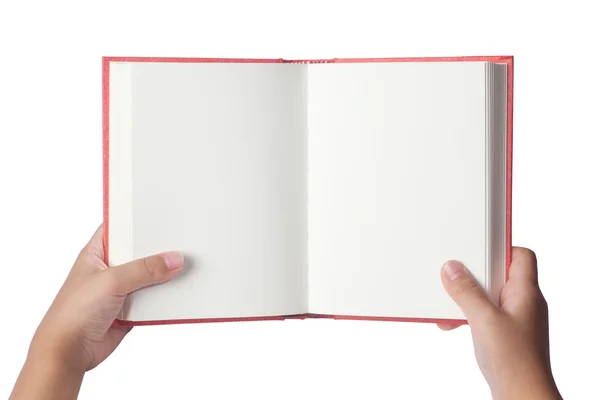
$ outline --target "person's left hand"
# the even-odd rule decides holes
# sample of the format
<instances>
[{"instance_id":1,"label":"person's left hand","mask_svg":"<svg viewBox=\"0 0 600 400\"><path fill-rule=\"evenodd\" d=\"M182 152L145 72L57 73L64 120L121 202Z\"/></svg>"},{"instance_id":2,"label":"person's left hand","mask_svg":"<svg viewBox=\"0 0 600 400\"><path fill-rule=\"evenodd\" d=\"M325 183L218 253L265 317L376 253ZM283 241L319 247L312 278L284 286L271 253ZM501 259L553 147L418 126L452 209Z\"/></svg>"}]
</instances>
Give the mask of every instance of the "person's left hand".
<instances>
[{"instance_id":1,"label":"person's left hand","mask_svg":"<svg viewBox=\"0 0 600 400\"><path fill-rule=\"evenodd\" d=\"M71 370L83 373L95 367L108 357L119 344L131 328L111 326L122 309L126 296L130 293L147 286L166 282L179 273L183 266L183 256L177 252L164 253L137 260L117 267L108 268L104 262L103 229L102 224L86 246L80 253L63 285L37 330L32 341L28 358L35 358L37 362L49 359Z\"/></svg>"}]
</instances>

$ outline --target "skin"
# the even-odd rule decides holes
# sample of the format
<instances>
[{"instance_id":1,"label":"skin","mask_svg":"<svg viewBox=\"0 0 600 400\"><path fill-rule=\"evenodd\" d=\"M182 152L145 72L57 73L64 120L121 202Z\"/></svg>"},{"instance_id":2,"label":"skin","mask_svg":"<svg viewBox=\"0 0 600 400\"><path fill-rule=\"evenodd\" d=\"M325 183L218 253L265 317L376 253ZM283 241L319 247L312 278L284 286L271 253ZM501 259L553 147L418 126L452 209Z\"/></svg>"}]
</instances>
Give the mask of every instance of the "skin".
<instances>
[{"instance_id":1,"label":"skin","mask_svg":"<svg viewBox=\"0 0 600 400\"><path fill-rule=\"evenodd\" d=\"M103 227L100 226L78 257L73 267L50 308L40 324L32 340L25 363L15 385L10 400L28 399L65 400L77 398L84 374L98 365L108 357L121 342L130 329L112 326L123 306L124 300L128 294L144 287L165 282L177 275L183 267L183 257L178 253L165 253L138 260L115 268L108 268L104 262Z\"/></svg>"},{"instance_id":2,"label":"skin","mask_svg":"<svg viewBox=\"0 0 600 400\"><path fill-rule=\"evenodd\" d=\"M518 399L523 400L543 399L548 400L562 399L552 375L549 350L548 309L546 301L538 285L537 261L535 254L529 249L515 247L512 252L513 256L508 280L501 293L499 307L493 306L481 288L462 264L456 261L450 261L444 264L441 275L443 284L448 293L461 309L468 321L471 330L477 362L489 386L494 400ZM451 325L437 325L444 330L456 329Z\"/></svg>"},{"instance_id":3,"label":"skin","mask_svg":"<svg viewBox=\"0 0 600 400\"><path fill-rule=\"evenodd\" d=\"M81 252L67 278L33 337L26 360L11 395L10 400L52 400L77 398L85 372L94 368L110 355L131 329L113 326L128 294L145 287L166 282L176 276L183 269L183 256L176 252L162 253L125 264L116 268L109 268L105 265L101 226ZM482 290L463 266L455 261L448 261L442 268L442 281L448 293L463 311L471 328L477 361L490 387L494 400L521 399L561 399L552 376L548 346L548 328L547 305L537 283L537 269L535 255L529 249L514 248L510 279L503 289L500 309L491 304ZM439 325L444 330L453 329L457 326Z\"/></svg>"}]
</instances>

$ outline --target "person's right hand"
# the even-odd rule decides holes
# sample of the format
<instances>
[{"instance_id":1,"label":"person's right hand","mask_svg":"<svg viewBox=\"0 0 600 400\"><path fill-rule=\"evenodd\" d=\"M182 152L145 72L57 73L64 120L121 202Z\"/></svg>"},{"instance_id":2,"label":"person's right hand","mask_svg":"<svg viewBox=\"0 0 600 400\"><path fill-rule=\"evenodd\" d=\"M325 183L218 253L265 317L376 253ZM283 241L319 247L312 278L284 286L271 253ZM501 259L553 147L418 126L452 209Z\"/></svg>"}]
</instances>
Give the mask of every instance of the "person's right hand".
<instances>
[{"instance_id":1,"label":"person's right hand","mask_svg":"<svg viewBox=\"0 0 600 400\"><path fill-rule=\"evenodd\" d=\"M546 301L538 285L536 256L532 251L524 248L514 248L509 278L501 293L499 309L490 302L482 289L462 264L456 261L446 262L442 268L442 282L447 292L464 313L471 329L477 361L495 400L517 399L522 400L536 399L553 400L562 398L556 386L551 369L549 352L548 309ZM458 326L438 324L441 329L450 330Z\"/></svg>"}]
</instances>

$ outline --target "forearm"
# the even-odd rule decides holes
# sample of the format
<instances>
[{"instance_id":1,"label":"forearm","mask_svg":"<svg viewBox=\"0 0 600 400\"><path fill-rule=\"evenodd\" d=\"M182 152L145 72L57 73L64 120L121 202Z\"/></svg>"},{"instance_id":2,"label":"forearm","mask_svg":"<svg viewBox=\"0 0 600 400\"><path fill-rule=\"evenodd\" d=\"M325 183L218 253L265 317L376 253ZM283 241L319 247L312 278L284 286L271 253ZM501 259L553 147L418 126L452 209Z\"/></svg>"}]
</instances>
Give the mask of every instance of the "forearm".
<instances>
[{"instance_id":1,"label":"forearm","mask_svg":"<svg viewBox=\"0 0 600 400\"><path fill-rule=\"evenodd\" d=\"M513 379L500 387L492 388L492 396L494 400L510 400L514 399L527 400L563 400L555 383L551 373L536 373L534 368L527 373L519 374L519 377L513 377Z\"/></svg>"},{"instance_id":2,"label":"forearm","mask_svg":"<svg viewBox=\"0 0 600 400\"><path fill-rule=\"evenodd\" d=\"M70 367L56 358L42 357L37 357L32 353L27 359L18 378L11 395L10 400L36 400L40 399L49 400L72 400L77 399L84 374L84 373Z\"/></svg>"},{"instance_id":3,"label":"forearm","mask_svg":"<svg viewBox=\"0 0 600 400\"><path fill-rule=\"evenodd\" d=\"M492 393L492 398L495 400L510 400L514 399L525 400L563 400L560 394L556 388L548 387L534 387L530 386L526 388L514 388L514 390L509 390L504 392L500 394L496 394Z\"/></svg>"}]
</instances>

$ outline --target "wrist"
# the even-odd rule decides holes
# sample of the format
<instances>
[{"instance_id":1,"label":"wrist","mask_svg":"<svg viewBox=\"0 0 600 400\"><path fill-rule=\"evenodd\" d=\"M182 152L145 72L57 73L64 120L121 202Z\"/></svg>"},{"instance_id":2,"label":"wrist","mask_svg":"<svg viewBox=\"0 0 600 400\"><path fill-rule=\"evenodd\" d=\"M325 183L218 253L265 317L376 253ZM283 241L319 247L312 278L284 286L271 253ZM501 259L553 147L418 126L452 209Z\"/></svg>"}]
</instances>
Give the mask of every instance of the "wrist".
<instances>
[{"instance_id":1,"label":"wrist","mask_svg":"<svg viewBox=\"0 0 600 400\"><path fill-rule=\"evenodd\" d=\"M25 362L24 369L34 371L38 374L42 374L45 376L54 376L57 381L66 381L81 380L85 374L85 370L76 366L64 359L59 357L36 353L28 355Z\"/></svg>"},{"instance_id":2,"label":"wrist","mask_svg":"<svg viewBox=\"0 0 600 400\"><path fill-rule=\"evenodd\" d=\"M11 394L11 399L76 399L84 376L84 370L77 367L67 359L51 351L45 351L40 347L36 346L32 346Z\"/></svg>"},{"instance_id":3,"label":"wrist","mask_svg":"<svg viewBox=\"0 0 600 400\"><path fill-rule=\"evenodd\" d=\"M83 375L86 371L85 364L81 355L82 347L70 340L50 335L41 335L37 332L31 343L26 360L26 364L31 363L50 368L55 368L68 374L74 376Z\"/></svg>"}]
</instances>

